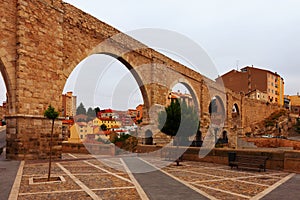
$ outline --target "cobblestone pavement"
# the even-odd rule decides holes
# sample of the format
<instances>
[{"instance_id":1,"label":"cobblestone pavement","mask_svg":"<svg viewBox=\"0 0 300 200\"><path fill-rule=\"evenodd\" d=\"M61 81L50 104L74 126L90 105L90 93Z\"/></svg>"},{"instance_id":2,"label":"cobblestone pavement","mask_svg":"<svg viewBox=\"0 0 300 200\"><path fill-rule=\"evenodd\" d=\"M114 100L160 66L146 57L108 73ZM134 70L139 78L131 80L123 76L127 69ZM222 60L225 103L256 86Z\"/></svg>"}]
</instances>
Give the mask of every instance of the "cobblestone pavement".
<instances>
[{"instance_id":1,"label":"cobblestone pavement","mask_svg":"<svg viewBox=\"0 0 300 200\"><path fill-rule=\"evenodd\" d=\"M62 181L47 183L38 182L38 178L47 176L48 168L48 163L25 162L19 190L18 199L84 199L148 199L138 183L129 171L125 163L122 158L107 158L96 159L89 155L71 154L64 154L64 160L52 163L52 172L51 177L62 177ZM281 171L267 170L267 172L232 170L227 166L209 163L185 161L178 166L173 163L167 167L165 162L159 159L149 158L138 158L156 167L163 166L161 171L194 190L211 199L259 199L274 188L290 178L293 174ZM163 185L160 187L168 187L168 185ZM170 189L170 192L177 192Z\"/></svg>"}]
</instances>

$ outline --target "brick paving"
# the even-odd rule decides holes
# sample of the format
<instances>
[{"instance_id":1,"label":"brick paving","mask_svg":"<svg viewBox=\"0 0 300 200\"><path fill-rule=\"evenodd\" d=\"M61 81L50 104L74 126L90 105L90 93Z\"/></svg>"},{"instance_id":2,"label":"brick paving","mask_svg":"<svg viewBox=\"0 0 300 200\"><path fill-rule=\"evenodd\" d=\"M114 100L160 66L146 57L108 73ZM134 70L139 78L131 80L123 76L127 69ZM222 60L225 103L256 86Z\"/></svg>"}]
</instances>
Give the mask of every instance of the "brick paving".
<instances>
[{"instance_id":1,"label":"brick paving","mask_svg":"<svg viewBox=\"0 0 300 200\"><path fill-rule=\"evenodd\" d=\"M106 158L96 159L89 155L71 154L64 154L64 160L52 163L52 177L59 176L63 176L65 182L51 183L29 184L29 178L47 177L48 163L25 162L20 186L19 190L18 199L98 199L158 199L151 196L147 190L148 195L144 192L141 186L131 173L128 173L128 169L124 158ZM167 166L161 159L149 158L135 158L154 166L165 166L159 171L181 183L185 187L206 197L212 199L259 199L265 195L266 191L271 191L273 186L279 186L282 180L287 180L294 175L292 174L280 171L268 170L264 172L245 170L231 170L228 166L209 163L186 161L182 162L178 167L174 162ZM161 182L156 180L158 185L162 188L170 188L169 193L166 191L166 197L178 191L165 182L162 186ZM189 195L184 199L192 199Z\"/></svg>"}]
</instances>

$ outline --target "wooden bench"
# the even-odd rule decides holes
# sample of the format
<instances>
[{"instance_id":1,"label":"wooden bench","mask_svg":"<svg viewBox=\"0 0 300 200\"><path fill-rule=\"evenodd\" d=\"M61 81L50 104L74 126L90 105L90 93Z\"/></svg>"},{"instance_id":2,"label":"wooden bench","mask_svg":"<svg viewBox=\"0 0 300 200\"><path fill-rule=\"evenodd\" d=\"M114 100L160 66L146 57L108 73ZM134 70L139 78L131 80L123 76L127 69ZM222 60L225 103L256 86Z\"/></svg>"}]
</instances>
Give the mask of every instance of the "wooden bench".
<instances>
[{"instance_id":1,"label":"wooden bench","mask_svg":"<svg viewBox=\"0 0 300 200\"><path fill-rule=\"evenodd\" d=\"M241 155L236 155L235 160L231 161L229 161L229 166L231 166L231 170L234 166L235 167L238 169L239 167L241 168L245 167L246 168L259 168L259 170L260 172L262 168L265 172L266 170L266 162L268 159L268 157L266 156L259 156Z\"/></svg>"},{"instance_id":2,"label":"wooden bench","mask_svg":"<svg viewBox=\"0 0 300 200\"><path fill-rule=\"evenodd\" d=\"M175 161L177 165L178 166L179 166L179 162L182 162L183 160L183 155L180 155L178 158L179 152L176 148L165 148L163 149L162 149L161 153L161 157L165 159L166 160L171 161Z\"/></svg>"}]
</instances>

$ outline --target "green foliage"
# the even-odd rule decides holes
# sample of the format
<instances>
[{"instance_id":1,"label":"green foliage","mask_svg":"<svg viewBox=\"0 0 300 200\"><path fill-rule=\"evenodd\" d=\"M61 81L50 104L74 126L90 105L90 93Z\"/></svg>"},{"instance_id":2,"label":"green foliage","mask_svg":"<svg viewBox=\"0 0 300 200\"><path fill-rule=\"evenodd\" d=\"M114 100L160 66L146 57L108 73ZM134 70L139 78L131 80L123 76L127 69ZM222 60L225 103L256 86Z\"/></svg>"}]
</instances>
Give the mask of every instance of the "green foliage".
<instances>
[{"instance_id":1,"label":"green foliage","mask_svg":"<svg viewBox=\"0 0 300 200\"><path fill-rule=\"evenodd\" d=\"M177 133L180 125L181 115L180 104L178 100L174 101L173 100L169 106L165 108L165 111L161 111L158 116L159 128L162 132L166 134L171 136L175 136Z\"/></svg>"},{"instance_id":2,"label":"green foliage","mask_svg":"<svg viewBox=\"0 0 300 200\"><path fill-rule=\"evenodd\" d=\"M187 137L192 135L196 133L200 125L198 115L194 108L187 105L184 100L181 104L178 100L176 100L171 102L169 106L165 108L165 111L161 111L158 116L159 128L162 132L168 135L172 136Z\"/></svg>"},{"instance_id":3,"label":"green foliage","mask_svg":"<svg viewBox=\"0 0 300 200\"><path fill-rule=\"evenodd\" d=\"M76 112L77 115L81 114L86 115L87 113L85 108L82 102L81 102L79 106L77 107Z\"/></svg>"},{"instance_id":4,"label":"green foliage","mask_svg":"<svg viewBox=\"0 0 300 200\"><path fill-rule=\"evenodd\" d=\"M55 120L59 115L59 112L55 111L55 108L50 105L48 107L44 112L44 116L49 119Z\"/></svg>"},{"instance_id":5,"label":"green foliage","mask_svg":"<svg viewBox=\"0 0 300 200\"><path fill-rule=\"evenodd\" d=\"M96 113L95 110L90 107L89 107L87 111L87 121L91 121L92 120L96 117Z\"/></svg>"},{"instance_id":6,"label":"green foliage","mask_svg":"<svg viewBox=\"0 0 300 200\"><path fill-rule=\"evenodd\" d=\"M100 126L101 130L106 131L107 130L107 126L104 124L103 124Z\"/></svg>"},{"instance_id":7,"label":"green foliage","mask_svg":"<svg viewBox=\"0 0 300 200\"><path fill-rule=\"evenodd\" d=\"M96 116L99 111L100 113L100 108L98 107L97 106L94 110L96 114Z\"/></svg>"}]
</instances>

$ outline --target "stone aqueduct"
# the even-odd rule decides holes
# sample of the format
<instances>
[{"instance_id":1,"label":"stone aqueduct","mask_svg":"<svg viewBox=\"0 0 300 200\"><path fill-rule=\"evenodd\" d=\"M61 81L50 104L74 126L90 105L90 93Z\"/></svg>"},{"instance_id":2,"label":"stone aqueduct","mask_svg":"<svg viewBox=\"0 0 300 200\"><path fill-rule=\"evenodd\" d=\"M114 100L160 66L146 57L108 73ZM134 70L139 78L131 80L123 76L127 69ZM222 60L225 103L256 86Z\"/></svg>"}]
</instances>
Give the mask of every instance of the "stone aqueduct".
<instances>
[{"instance_id":1,"label":"stone aqueduct","mask_svg":"<svg viewBox=\"0 0 300 200\"><path fill-rule=\"evenodd\" d=\"M250 125L261 120L277 107L252 100L223 88L200 74L178 63L148 47L108 25L72 6L59 0L1 0L0 13L1 17L0 24L0 69L6 85L8 102L7 129L7 158L14 159L40 159L47 158L49 154L49 144L50 122L42 116L49 103L61 111L61 95L67 79L72 71L83 59L92 54L99 53L110 55L122 62L129 69L133 69L133 74L138 83L142 85L140 89L144 98L145 108L144 114L149 117L147 108L157 105L165 105L170 89L175 83L182 82L189 88L197 101L201 122L201 131L205 134L211 125L209 107L212 97L216 96L223 102L225 118L223 130L227 131L230 145L235 148L237 135L245 133ZM54 144L55 156L59 158L61 154L61 141L59 140L61 131L61 121L57 120L55 128L55 140ZM238 115L232 116L233 105L239 110ZM167 75L168 79L163 78Z\"/></svg>"}]
</instances>

